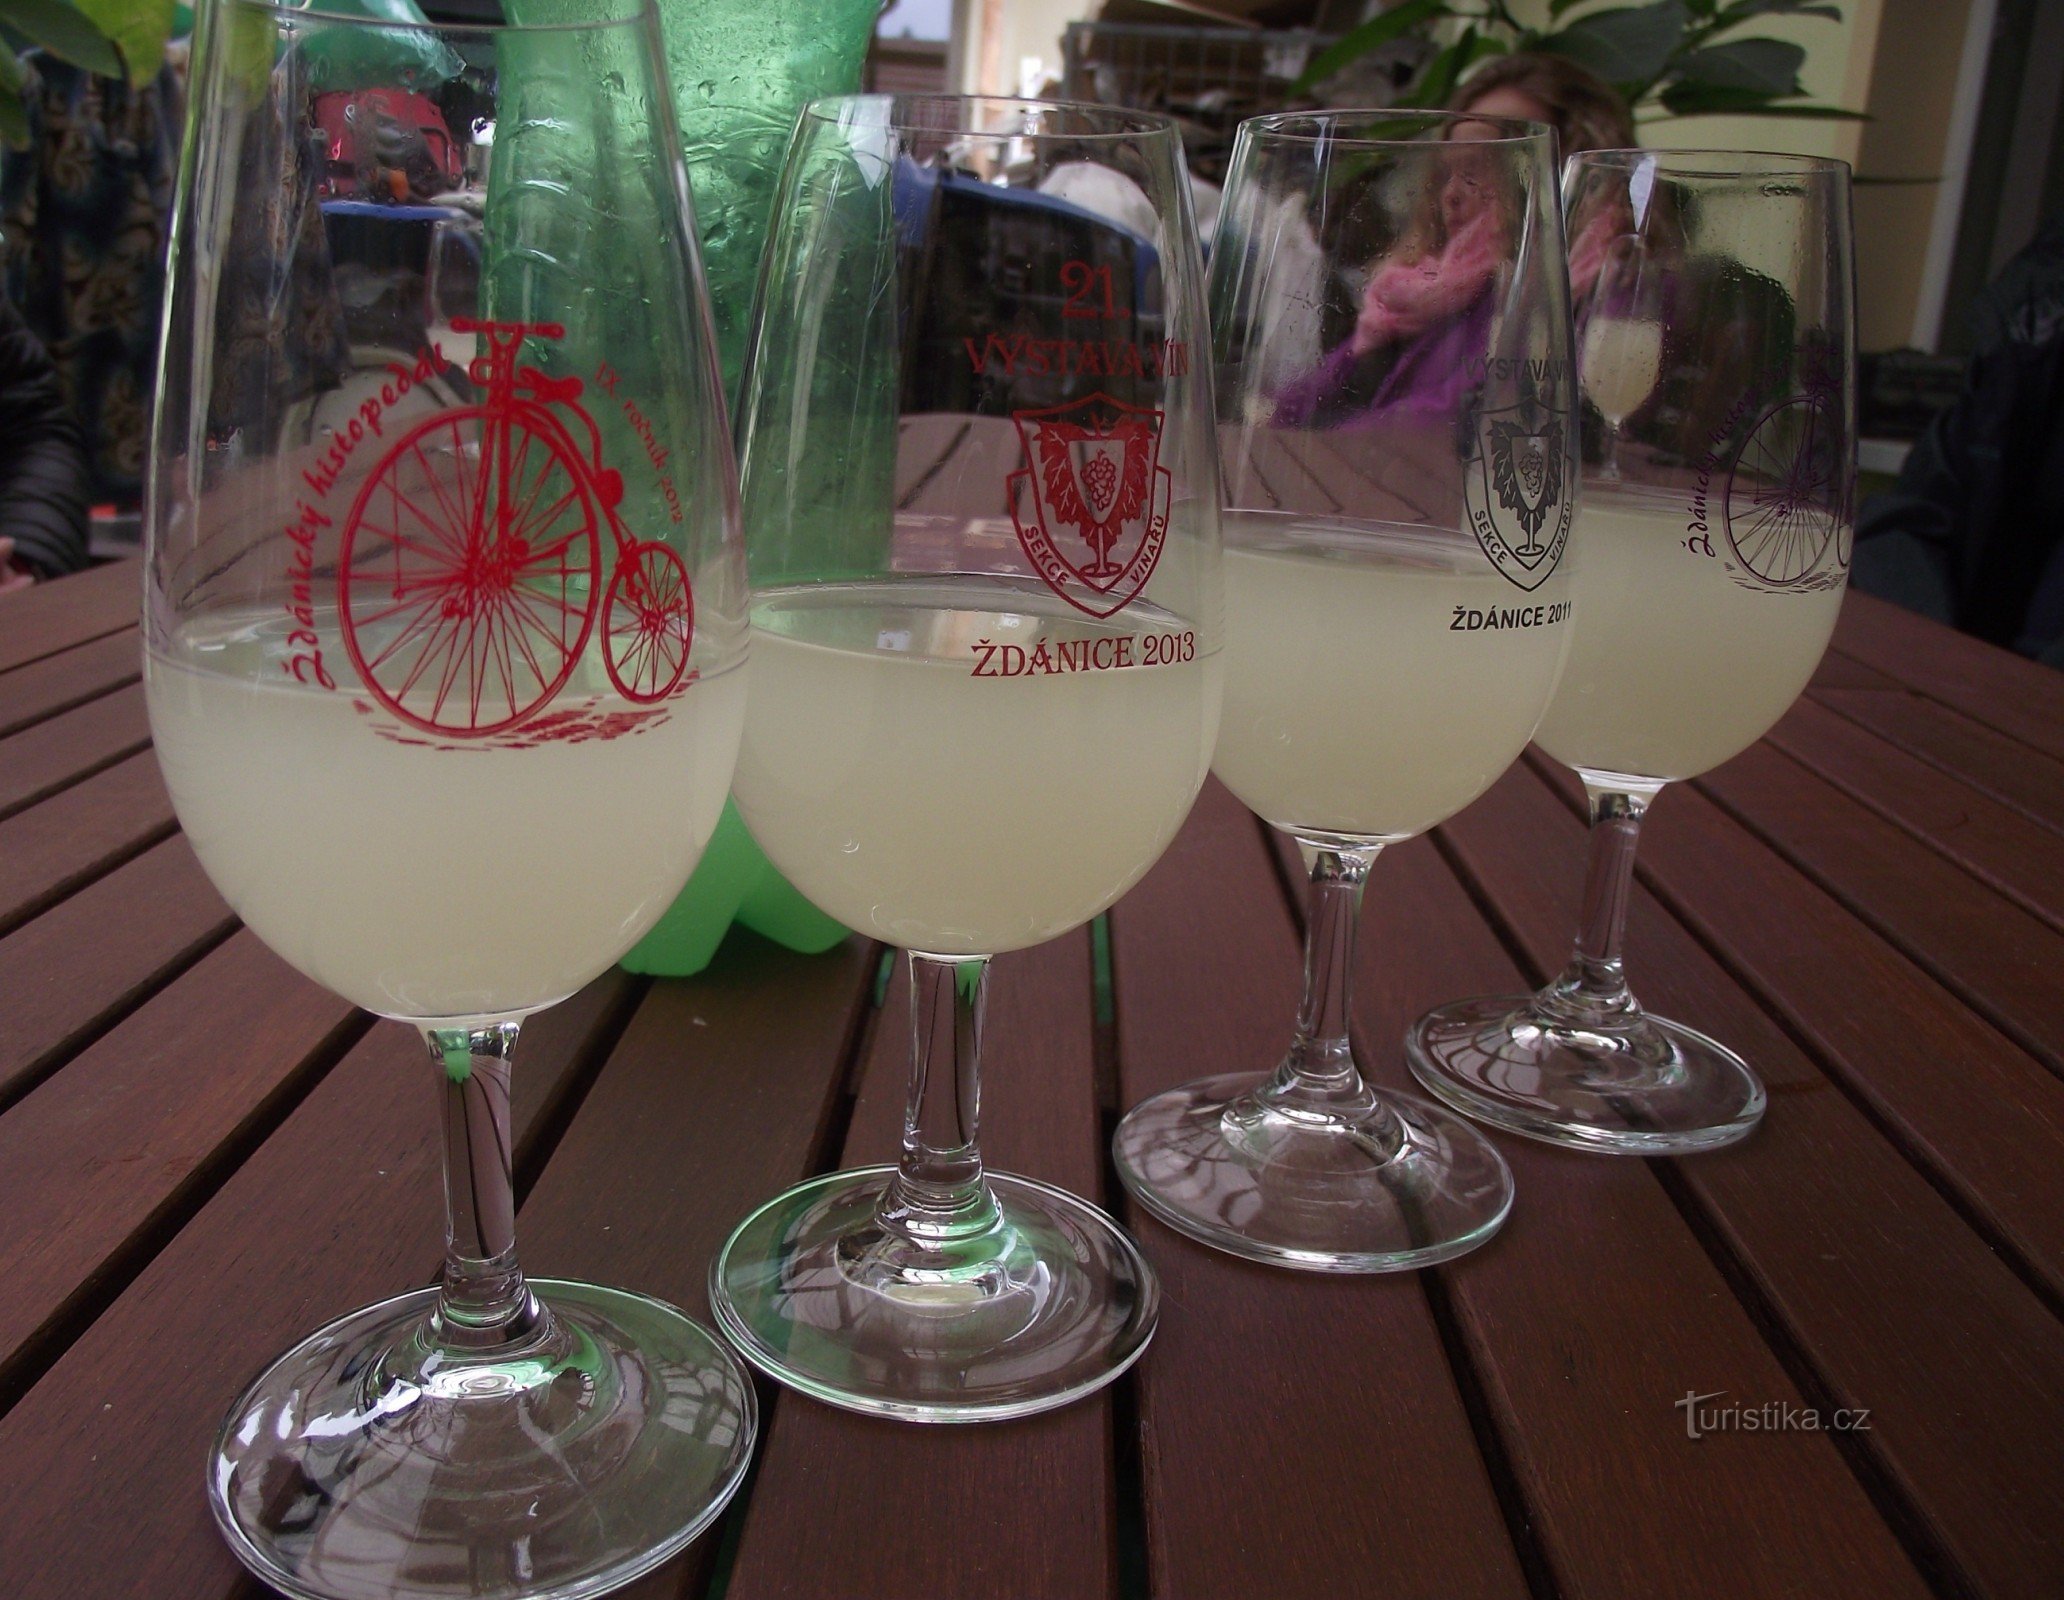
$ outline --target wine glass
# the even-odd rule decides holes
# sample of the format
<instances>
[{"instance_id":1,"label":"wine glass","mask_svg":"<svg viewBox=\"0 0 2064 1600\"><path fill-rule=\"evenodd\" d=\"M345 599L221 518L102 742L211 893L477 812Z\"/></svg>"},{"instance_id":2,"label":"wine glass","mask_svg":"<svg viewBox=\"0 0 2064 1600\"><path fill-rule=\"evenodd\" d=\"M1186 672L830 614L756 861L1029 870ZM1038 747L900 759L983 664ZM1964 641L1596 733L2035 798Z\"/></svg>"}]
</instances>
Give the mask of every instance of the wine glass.
<instances>
[{"instance_id":1,"label":"wine glass","mask_svg":"<svg viewBox=\"0 0 2064 1600\"><path fill-rule=\"evenodd\" d=\"M254 932L297 969L355 1004L418 1029L443 1103L447 1248L439 1285L343 1316L277 1359L234 1404L209 1459L210 1504L235 1554L280 1591L322 1598L592 1596L658 1564L704 1528L739 1484L756 1426L751 1384L716 1336L661 1302L620 1290L524 1278L515 1249L509 1066L522 1019L596 978L652 923L690 873L722 807L743 724L748 633L734 475L654 14L647 0L602 0L580 25L512 29L361 20L224 0L203 10L176 220L148 502L145 679L155 744L181 824L209 876Z\"/></svg>"},{"instance_id":2,"label":"wine glass","mask_svg":"<svg viewBox=\"0 0 2064 1600\"><path fill-rule=\"evenodd\" d=\"M1583 396L1598 410L1602 425L1600 456L1590 477L1597 483L1618 483L1617 445L1624 422L1653 395L1661 372L1663 320L1660 299L1663 279L1637 235L1624 235L1597 243L1598 260L1578 325L1579 377ZM1583 229L1572 217L1572 287L1583 273L1597 234L1615 223L1617 208L1601 208Z\"/></svg>"},{"instance_id":3,"label":"wine glass","mask_svg":"<svg viewBox=\"0 0 2064 1600\"><path fill-rule=\"evenodd\" d=\"M912 1077L900 1164L831 1174L772 1198L738 1225L711 1271L719 1324L756 1365L790 1386L846 1408L941 1423L1025 1415L1103 1386L1137 1358L1156 1325L1156 1279L1126 1234L1093 1205L1030 1179L985 1171L976 1142L985 982L991 956L1043 942L1092 919L1144 873L1180 827L1205 776L1219 711L1220 543L1201 266L1177 133L1164 117L1024 100L887 95L818 100L801 116L778 197L741 401L741 471L753 596L754 684L734 791L742 816L777 868L826 912L906 952L913 1002Z\"/></svg>"},{"instance_id":4,"label":"wine glass","mask_svg":"<svg viewBox=\"0 0 2064 1600\"><path fill-rule=\"evenodd\" d=\"M1380 849L1428 830L1478 796L1519 756L1547 704L1565 653L1577 439L1570 322L1551 133L1537 125L1474 117L1324 110L1243 122L1232 157L1211 277L1220 445L1226 482L1226 701L1213 770L1252 810L1297 841L1310 874L1303 996L1290 1049L1274 1070L1222 1072L1137 1105L1118 1127L1113 1148L1122 1181L1148 1210L1189 1236L1251 1259L1320 1271L1373 1272L1421 1266L1472 1250L1500 1227L1513 1198L1509 1170L1489 1141L1438 1106L1371 1086L1352 1042L1349 988L1361 894Z\"/></svg>"},{"instance_id":5,"label":"wine glass","mask_svg":"<svg viewBox=\"0 0 2064 1600\"><path fill-rule=\"evenodd\" d=\"M1661 313L1654 398L1622 424L1616 481L1602 486L1591 463L1580 518L1583 545L1570 664L1536 737L1543 751L1579 772L1590 801L1591 842L1579 932L1568 967L1536 995L1459 1001L1423 1017L1409 1033L1408 1058L1418 1080L1448 1103L1497 1126L1567 1146L1640 1155L1725 1146L1749 1133L1765 1109L1764 1087L1735 1052L1691 1028L1645 1013L1627 985L1620 951L1639 823L1663 785L1708 771L1760 738L1790 706L1818 665L1840 610L1850 557L1854 443L1853 294L1849 170L1843 162L1754 152L1587 151L1568 162L1564 192L1571 219L1617 214L1638 239Z\"/></svg>"}]
</instances>

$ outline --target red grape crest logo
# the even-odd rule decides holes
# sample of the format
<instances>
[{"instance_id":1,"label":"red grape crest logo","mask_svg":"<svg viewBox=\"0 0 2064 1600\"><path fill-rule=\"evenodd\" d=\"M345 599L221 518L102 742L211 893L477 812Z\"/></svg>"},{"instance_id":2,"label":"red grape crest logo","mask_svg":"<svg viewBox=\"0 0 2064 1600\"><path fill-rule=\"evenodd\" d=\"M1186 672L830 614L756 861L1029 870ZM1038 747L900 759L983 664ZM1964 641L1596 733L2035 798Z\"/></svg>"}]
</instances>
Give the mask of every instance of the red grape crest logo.
<instances>
[{"instance_id":1,"label":"red grape crest logo","mask_svg":"<svg viewBox=\"0 0 2064 1600\"><path fill-rule=\"evenodd\" d=\"M665 542L632 540L616 513L625 491L621 473L603 464L599 429L580 401L585 386L578 377L553 378L516 360L525 338L563 339L561 324L461 320L454 331L482 335L488 352L467 369L485 394L478 403L436 413L401 434L367 477L342 530L339 564L341 629L349 658L380 706L417 729L446 736L479 737L514 730L541 712L564 687L598 626L608 679L627 700L643 705L663 700L684 682L693 631L693 596L683 559Z\"/></svg>"},{"instance_id":2,"label":"red grape crest logo","mask_svg":"<svg viewBox=\"0 0 2064 1600\"><path fill-rule=\"evenodd\" d=\"M1020 545L1045 582L1070 604L1094 617L1110 617L1136 597L1149 579L1165 543L1172 477L1157 461L1164 414L1159 410L1130 406L1099 392L1062 406L1014 412L1025 465L1007 479L1008 500Z\"/></svg>"}]
</instances>

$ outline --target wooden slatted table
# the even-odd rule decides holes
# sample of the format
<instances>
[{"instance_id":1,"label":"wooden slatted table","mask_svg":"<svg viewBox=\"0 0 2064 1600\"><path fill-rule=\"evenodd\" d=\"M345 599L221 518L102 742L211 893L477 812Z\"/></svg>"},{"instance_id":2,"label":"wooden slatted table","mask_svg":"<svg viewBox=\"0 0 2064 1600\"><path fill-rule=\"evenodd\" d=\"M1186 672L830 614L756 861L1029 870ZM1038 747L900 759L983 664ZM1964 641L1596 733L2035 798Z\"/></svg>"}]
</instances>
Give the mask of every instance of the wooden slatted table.
<instances>
[{"instance_id":1,"label":"wooden slatted table","mask_svg":"<svg viewBox=\"0 0 2064 1600\"><path fill-rule=\"evenodd\" d=\"M675 1600L1393 1596L1646 1600L1659 1596L2058 1597L2064 1581L2064 678L1856 597L1811 692L1763 745L1662 801L1647 831L1630 943L1638 989L1654 1006L1741 1047L1771 1086L1766 1124L1740 1147L1676 1162L1589 1158L1501 1137L1520 1184L1513 1221L1486 1250L1430 1273L1359 1281L1274 1272L1210 1252L1133 1215L1167 1290L1160 1338L1131 1376L1094 1400L1016 1425L930 1430L860 1419L771 1391L755 1475L719 1530L632 1593ZM263 1360L332 1314L429 1279L438 1255L433 1093L414 1041L302 981L236 925L183 844L156 772L137 687L136 569L123 564L0 600L0 1586L6 1600L216 1600L255 1595L209 1524L200 1462L223 1405ZM703 1313L706 1260L746 1206L802 1175L891 1153L901 1105L900 985L879 999L877 948L800 958L736 933L709 974L685 983L608 975L525 1031L518 1165L527 1264L647 1289ZM1283 1044L1297 980L1295 870L1286 852L1215 785L1161 865L1092 932L999 963L984 1133L994 1161L1118 1203L1104 1148L1119 1109L1199 1072L1266 1063ZM1559 963L1573 923L1582 829L1568 776L1531 757L1451 826L1380 861L1369 907L1359 1022L1380 1075L1402 1084L1401 1028L1434 1001L1534 982ZM1688 1437L1687 1394L1793 1425ZM1832 1431L1836 1411L1868 1411L1868 1428Z\"/></svg>"}]
</instances>

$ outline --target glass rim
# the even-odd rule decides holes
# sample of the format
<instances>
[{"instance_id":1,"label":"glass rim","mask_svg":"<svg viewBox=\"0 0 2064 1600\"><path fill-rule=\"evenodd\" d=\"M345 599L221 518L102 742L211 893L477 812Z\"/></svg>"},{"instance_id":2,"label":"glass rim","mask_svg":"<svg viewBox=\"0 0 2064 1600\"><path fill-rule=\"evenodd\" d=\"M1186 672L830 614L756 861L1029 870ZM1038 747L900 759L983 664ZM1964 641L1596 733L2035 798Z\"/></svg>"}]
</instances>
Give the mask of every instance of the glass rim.
<instances>
[{"instance_id":1,"label":"glass rim","mask_svg":"<svg viewBox=\"0 0 2064 1600\"><path fill-rule=\"evenodd\" d=\"M841 108L879 103L892 109L884 126L898 132L942 135L1002 142L1021 139L1086 140L1178 135L1174 121L1165 115L1088 102L1007 95L876 91L816 97L805 103L798 119L837 125ZM900 111L902 107L928 106L959 112L978 107L1045 114L1058 112L1116 126L1081 131L989 130L975 127L950 125L950 119L922 122Z\"/></svg>"},{"instance_id":2,"label":"glass rim","mask_svg":"<svg viewBox=\"0 0 2064 1600\"><path fill-rule=\"evenodd\" d=\"M656 14L656 0L620 0L625 7L620 13L566 21L514 23L508 21L444 22L426 18L421 21L379 17L328 10L321 4L299 5L287 0L222 0L226 6L286 19L303 19L331 26L437 35L510 36L532 34L564 34L638 25Z\"/></svg>"},{"instance_id":3,"label":"glass rim","mask_svg":"<svg viewBox=\"0 0 2064 1600\"><path fill-rule=\"evenodd\" d=\"M1771 151L1696 147L1618 148L1575 151L1565 158L1566 167L1586 163L1608 169L1631 170L1649 163L1664 175L1693 178L1747 178L1808 175L1852 175L1852 163L1840 158Z\"/></svg>"},{"instance_id":4,"label":"glass rim","mask_svg":"<svg viewBox=\"0 0 2064 1600\"><path fill-rule=\"evenodd\" d=\"M1239 137L1280 139L1374 149L1422 147L1418 138L1373 136L1353 132L1354 127L1379 126L1412 127L1422 132L1469 122L1500 130L1495 137L1471 142L1489 145L1522 145L1555 136L1548 123L1461 110L1412 108L1348 107L1276 112L1243 119L1237 130Z\"/></svg>"}]
</instances>

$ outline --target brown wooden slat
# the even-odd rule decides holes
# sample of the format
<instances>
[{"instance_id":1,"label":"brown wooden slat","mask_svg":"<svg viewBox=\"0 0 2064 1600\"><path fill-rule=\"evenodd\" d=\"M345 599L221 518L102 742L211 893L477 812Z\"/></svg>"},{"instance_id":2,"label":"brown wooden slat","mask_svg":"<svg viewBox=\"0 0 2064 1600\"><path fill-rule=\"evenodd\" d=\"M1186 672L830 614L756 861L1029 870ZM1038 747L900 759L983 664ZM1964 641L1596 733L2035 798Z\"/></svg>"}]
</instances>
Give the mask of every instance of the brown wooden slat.
<instances>
[{"instance_id":1,"label":"brown wooden slat","mask_svg":"<svg viewBox=\"0 0 2064 1600\"><path fill-rule=\"evenodd\" d=\"M893 488L894 502L898 508L907 508L906 504L929 479L968 431L970 418L957 413L912 416L899 425L897 465Z\"/></svg>"},{"instance_id":2,"label":"brown wooden slat","mask_svg":"<svg viewBox=\"0 0 2064 1600\"><path fill-rule=\"evenodd\" d=\"M2064 756L2064 675L1905 611L1884 601L1851 589L1833 639L1836 648L1933 698L2053 756Z\"/></svg>"},{"instance_id":3,"label":"brown wooden slat","mask_svg":"<svg viewBox=\"0 0 2064 1600\"><path fill-rule=\"evenodd\" d=\"M1639 857L1644 878L1709 945L1727 951L1731 967L1812 1046L1823 1062L1893 1130L1897 1140L2023 1257L2060 1303L2064 1303L2064 1082L2002 1035L1696 790L1668 792ZM1555 779L1568 803L1579 799L1574 778Z\"/></svg>"},{"instance_id":4,"label":"brown wooden slat","mask_svg":"<svg viewBox=\"0 0 2064 1600\"><path fill-rule=\"evenodd\" d=\"M521 1216L526 1261L535 1272L637 1286L707 1321L707 1265L743 1212L813 1169L823 1154L827 1127L842 1094L848 1040L869 1012L876 947L855 938L834 953L807 959L775 951L751 934L735 932L722 960L702 981L655 985L532 1191ZM674 1600L700 1592L720 1540L708 1535L655 1574L623 1591L626 1600Z\"/></svg>"},{"instance_id":5,"label":"brown wooden slat","mask_svg":"<svg viewBox=\"0 0 2064 1600\"><path fill-rule=\"evenodd\" d=\"M1900 693L1909 692L1895 679L1836 649L1830 649L1824 655L1808 685L1809 692L1864 690L1879 690Z\"/></svg>"},{"instance_id":6,"label":"brown wooden slat","mask_svg":"<svg viewBox=\"0 0 2064 1600\"><path fill-rule=\"evenodd\" d=\"M1851 721L1973 787L2060 831L2064 831L2064 761L2048 757L1921 695L1902 690L1889 693L1830 689L1814 691L1814 698Z\"/></svg>"},{"instance_id":7,"label":"brown wooden slat","mask_svg":"<svg viewBox=\"0 0 2064 1600\"><path fill-rule=\"evenodd\" d=\"M0 1117L0 1214L11 1218L0 1238L0 1279L9 1285L0 1307L0 1388L11 1366L142 1230L177 1206L218 1151L236 1139L277 1095L299 1093L305 1071L352 1021L349 1006L296 975L247 933L228 943Z\"/></svg>"},{"instance_id":8,"label":"brown wooden slat","mask_svg":"<svg viewBox=\"0 0 2064 1600\"><path fill-rule=\"evenodd\" d=\"M1392 1596L1523 1596L1528 1590L1420 1285L1413 1277L1341 1278L1262 1267L1191 1242L1135 1210L1130 1214L1164 1279L1164 1327L1137 1374L1152 1593L1178 1600L1264 1596L1284 1600L1376 1593ZM1121 1104L1128 1105L1206 1073L1273 1066L1287 1043L1297 1001L1299 955L1281 889L1251 815L1214 780L1165 857L1111 914Z\"/></svg>"},{"instance_id":9,"label":"brown wooden slat","mask_svg":"<svg viewBox=\"0 0 2064 1600\"><path fill-rule=\"evenodd\" d=\"M1698 787L1823 886L1855 914L2054 1068L2064 1070L2064 935L1767 744L1759 744L1698 780Z\"/></svg>"},{"instance_id":10,"label":"brown wooden slat","mask_svg":"<svg viewBox=\"0 0 2064 1600\"><path fill-rule=\"evenodd\" d=\"M103 696L0 741L0 820L147 745L150 734L140 685Z\"/></svg>"},{"instance_id":11,"label":"brown wooden slat","mask_svg":"<svg viewBox=\"0 0 2064 1600\"><path fill-rule=\"evenodd\" d=\"M1411 440L1405 448L1388 450L1382 458L1379 471L1384 488L1407 508L1396 519L1404 522L1425 521L1448 527L1463 527L1463 482L1469 467L1454 458L1452 438L1443 427L1434 429L1430 437Z\"/></svg>"},{"instance_id":12,"label":"brown wooden slat","mask_svg":"<svg viewBox=\"0 0 2064 1600\"><path fill-rule=\"evenodd\" d=\"M1321 434L1297 429L1285 436L1272 430L1257 432L1256 448L1268 466L1271 481L1285 497L1286 508L1322 512L1327 506L1342 517L1379 516L1401 508L1378 488L1374 463L1359 458L1349 459L1339 450L1326 445Z\"/></svg>"},{"instance_id":13,"label":"brown wooden slat","mask_svg":"<svg viewBox=\"0 0 2064 1600\"><path fill-rule=\"evenodd\" d=\"M235 927L236 918L215 892L183 838L175 835L0 940L0 973L5 973L4 1027L0 1027L0 1106L12 1099L15 1086L59 1059L81 1038L132 1006L161 980Z\"/></svg>"},{"instance_id":14,"label":"brown wooden slat","mask_svg":"<svg viewBox=\"0 0 2064 1600\"><path fill-rule=\"evenodd\" d=\"M703 981L657 984L638 1012L525 1203L522 1220L526 1265L543 1274L607 1273L705 1317L708 1263L742 1212L809 1169L822 1150L824 1125L842 1088L842 1046L868 1002L876 960L872 947L856 939L819 958L797 958L740 929L732 934L723 959Z\"/></svg>"},{"instance_id":15,"label":"brown wooden slat","mask_svg":"<svg viewBox=\"0 0 2064 1600\"><path fill-rule=\"evenodd\" d=\"M1108 1392L1034 1418L975 1426L922 1426L861 1417L784 1393L773 1410L726 1600L808 1596L813 1600L878 1600L879 1596L980 1595L987 1600L1093 1600L1114 1588L1113 1487ZM1096 1196L1103 1147L1094 1092L1088 936L1079 932L997 961L990 982L981 1136L986 1158L1000 1170L1028 1173L1084 1195ZM898 982L877 1027L843 1160L848 1166L892 1159L900 1138L908 1062L907 984Z\"/></svg>"},{"instance_id":16,"label":"brown wooden slat","mask_svg":"<svg viewBox=\"0 0 2064 1600\"><path fill-rule=\"evenodd\" d=\"M14 734L36 722L138 680L141 672L141 648L134 631L122 631L47 657L0 677L0 737Z\"/></svg>"},{"instance_id":17,"label":"brown wooden slat","mask_svg":"<svg viewBox=\"0 0 2064 1600\"><path fill-rule=\"evenodd\" d=\"M2064 1592L2064 1526L2051 1514L2063 1489L2054 1432L2064 1385L2064 1330L1948 1203L1648 893L1636 890L1628 934L1629 967L1636 991L1653 1010L1703 1030L1742 1052L1769 1086L1772 1107L1758 1130L1741 1144L1674 1163L1674 1183L1770 1319L1769 1330L1825 1387L1824 1405L1871 1408L1871 1431L1848 1441L1914 1518L1915 1533L1980 1594L2035 1598ZM1522 766L1443 830L1540 971L1556 970L1566 958L1581 877L1582 827L1565 806L1545 802L1542 780ZM1667 795L1647 828L1652 836L1670 826Z\"/></svg>"},{"instance_id":18,"label":"brown wooden slat","mask_svg":"<svg viewBox=\"0 0 2064 1600\"><path fill-rule=\"evenodd\" d=\"M0 1524L0 1571L8 1574L10 1600L73 1600L86 1595L178 1596L185 1600L272 1593L247 1583L208 1515L200 1469L222 1415L241 1387L273 1356L324 1322L353 1307L430 1281L441 1245L436 1097L431 1071L411 1030L381 1023L347 1054L0 1423L0 1489L12 1511ZM614 973L526 1025L516 1077L517 1162L525 1164L544 1109L557 1099L590 1038L635 984ZM187 1078L211 1070L221 1038L193 1040L172 1075Z\"/></svg>"},{"instance_id":19,"label":"brown wooden slat","mask_svg":"<svg viewBox=\"0 0 2064 1600\"><path fill-rule=\"evenodd\" d=\"M1715 1392L1799 1406L1804 1399L1645 1165L1559 1150L1523 1139L1499 1137L1518 1186L1513 1217L1492 1245L1440 1270L1563 1600L1649 1600L1793 1593L1869 1600L1928 1591L1826 1434L1734 1435L1691 1442L1679 1403L1687 1392ZM1522 977L1429 842L1415 841L1380 858L1371 881L1360 970L1359 1014L1380 1082L1403 1086L1402 1033L1425 1010L1462 994L1521 992Z\"/></svg>"},{"instance_id":20,"label":"brown wooden slat","mask_svg":"<svg viewBox=\"0 0 2064 1600\"><path fill-rule=\"evenodd\" d=\"M0 597L0 673L98 636L135 626L140 604L142 570L138 561L124 560L36 585L25 591Z\"/></svg>"},{"instance_id":21,"label":"brown wooden slat","mask_svg":"<svg viewBox=\"0 0 2064 1600\"><path fill-rule=\"evenodd\" d=\"M109 868L168 834L176 824L154 754L147 749L0 824L0 934L4 934Z\"/></svg>"},{"instance_id":22,"label":"brown wooden slat","mask_svg":"<svg viewBox=\"0 0 2064 1600\"><path fill-rule=\"evenodd\" d=\"M1217 428L1223 489L1228 506L1256 509L1281 509L1285 503L1285 491L1276 487L1274 465L1263 461L1264 449L1260 448L1265 436L1238 423L1221 422Z\"/></svg>"},{"instance_id":23,"label":"brown wooden slat","mask_svg":"<svg viewBox=\"0 0 2064 1600\"><path fill-rule=\"evenodd\" d=\"M967 432L954 438L953 447L935 471L927 473L898 498L898 507L920 515L931 514L1003 517L1008 515L1007 478L1022 465L1023 446L1015 426L1009 418L963 417Z\"/></svg>"},{"instance_id":24,"label":"brown wooden slat","mask_svg":"<svg viewBox=\"0 0 2064 1600\"><path fill-rule=\"evenodd\" d=\"M1249 483L1264 492L1274 508L1318 515L1338 515L1346 504L1330 485L1306 463L1302 434L1269 428L1249 429L1228 424L1221 434L1239 442L1246 452L1245 473L1228 479L1228 493L1238 504L1259 507L1260 501L1244 486Z\"/></svg>"},{"instance_id":25,"label":"brown wooden slat","mask_svg":"<svg viewBox=\"0 0 2064 1600\"><path fill-rule=\"evenodd\" d=\"M1461 526L1463 470L1454 457L1452 435L1444 426L1365 433L1350 429L1323 431L1308 435L1300 454L1319 475L1328 477L1349 515L1409 523L1427 522L1450 527ZM1330 458L1336 469L1329 473L1325 463Z\"/></svg>"},{"instance_id":26,"label":"brown wooden slat","mask_svg":"<svg viewBox=\"0 0 2064 1600\"><path fill-rule=\"evenodd\" d=\"M2064 928L2064 838L1926 763L1897 750L1835 713L1805 698L1773 730L1768 741L1872 810L1922 839L2053 927Z\"/></svg>"}]
</instances>

